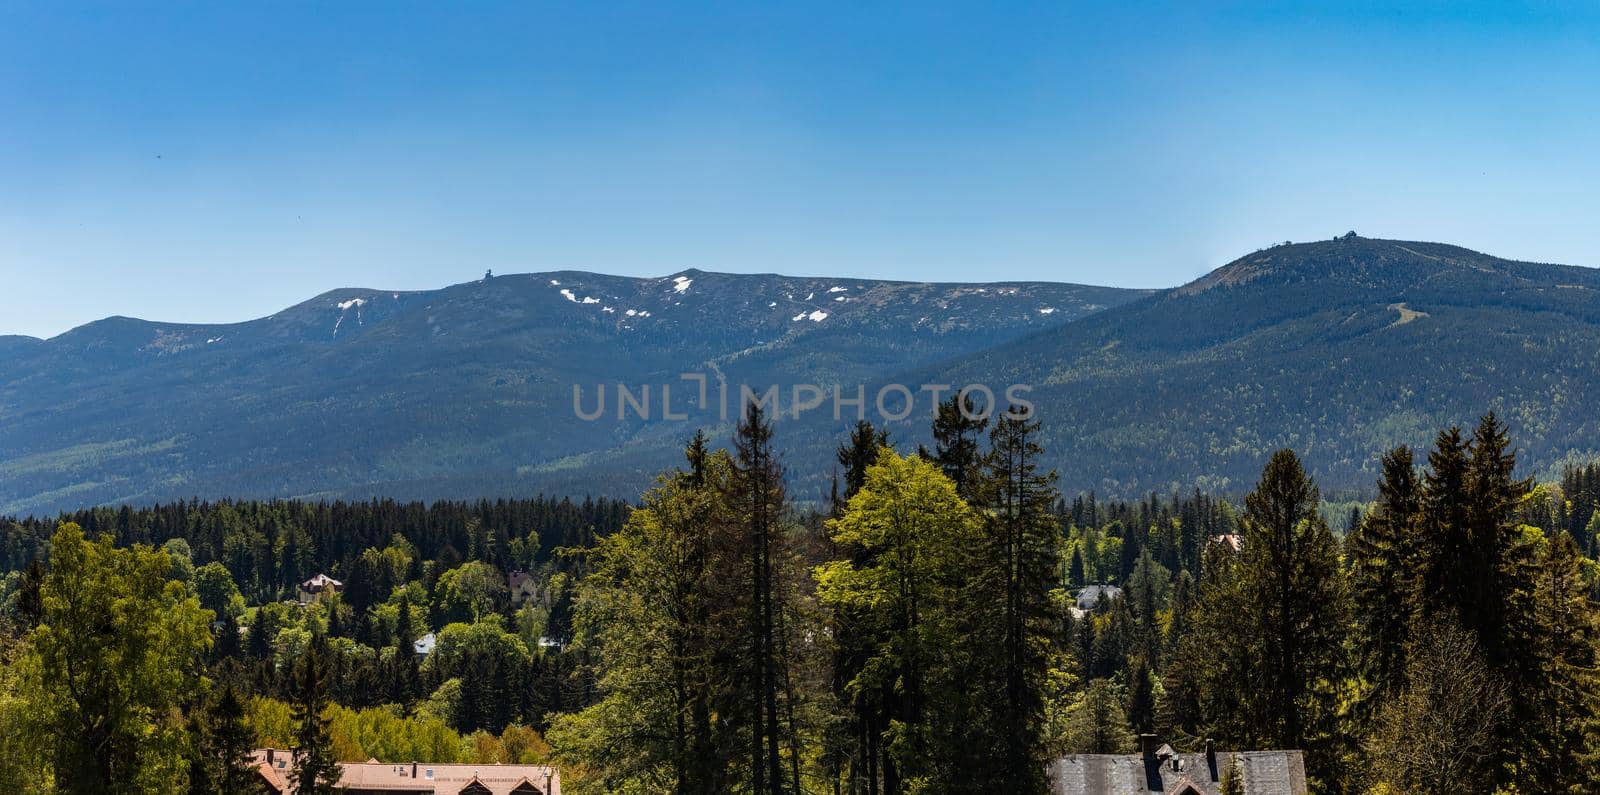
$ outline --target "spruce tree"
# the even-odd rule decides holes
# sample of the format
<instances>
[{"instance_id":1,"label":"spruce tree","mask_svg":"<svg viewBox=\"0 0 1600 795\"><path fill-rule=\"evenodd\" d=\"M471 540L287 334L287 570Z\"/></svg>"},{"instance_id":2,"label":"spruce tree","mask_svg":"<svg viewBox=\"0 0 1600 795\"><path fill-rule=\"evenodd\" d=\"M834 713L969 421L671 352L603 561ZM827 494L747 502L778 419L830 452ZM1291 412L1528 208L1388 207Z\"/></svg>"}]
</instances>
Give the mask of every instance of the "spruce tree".
<instances>
[{"instance_id":1,"label":"spruce tree","mask_svg":"<svg viewBox=\"0 0 1600 795\"><path fill-rule=\"evenodd\" d=\"M783 739L778 708L780 681L778 639L780 631L777 589L781 586L775 581L776 558L781 555L781 511L785 500L782 470L772 445L773 427L759 404L750 403L737 427L735 438L736 461L735 506L744 519L749 559L749 599L748 603L750 684L748 694L751 735L750 752L753 793L778 795L786 789L780 745Z\"/></svg>"},{"instance_id":2,"label":"spruce tree","mask_svg":"<svg viewBox=\"0 0 1600 795\"><path fill-rule=\"evenodd\" d=\"M1294 453L1286 448L1272 455L1255 490L1245 498L1244 541L1239 565L1240 601L1233 607L1245 617L1258 639L1248 647L1255 653L1237 673L1247 688L1240 699L1258 734L1248 739L1280 748L1307 749L1309 762L1320 776L1331 772L1330 748L1337 722L1338 686L1347 671L1344 630L1348 614L1347 595L1333 535L1318 513L1320 493Z\"/></svg>"},{"instance_id":3,"label":"spruce tree","mask_svg":"<svg viewBox=\"0 0 1600 795\"><path fill-rule=\"evenodd\" d=\"M247 792L258 778L252 755L255 737L254 732L246 723L244 703L235 687L230 682L217 694L207 701L197 721L200 771L191 772L191 792Z\"/></svg>"},{"instance_id":4,"label":"spruce tree","mask_svg":"<svg viewBox=\"0 0 1600 795\"><path fill-rule=\"evenodd\" d=\"M979 444L989 419L979 414L970 396L955 395L938 404L933 424L933 433L935 444L934 460L955 485L959 494L970 502L973 498L983 457L980 453Z\"/></svg>"},{"instance_id":5,"label":"spruce tree","mask_svg":"<svg viewBox=\"0 0 1600 795\"><path fill-rule=\"evenodd\" d=\"M296 725L294 733L293 764L288 778L297 795L336 795L342 771L334 757L329 729L331 721L325 715L330 703L328 695L328 651L325 637L318 635L313 637L297 664L294 676L294 697L292 705L292 717Z\"/></svg>"},{"instance_id":6,"label":"spruce tree","mask_svg":"<svg viewBox=\"0 0 1600 795\"><path fill-rule=\"evenodd\" d=\"M1428 454L1428 467L1422 487L1418 528L1417 588L1414 593L1416 604L1411 611L1414 616L1446 616L1465 623L1459 607L1469 599L1468 592L1476 586L1465 574L1462 564L1468 556L1466 534L1467 516L1466 512L1467 444L1459 428L1453 427L1437 434L1434 449Z\"/></svg>"},{"instance_id":7,"label":"spruce tree","mask_svg":"<svg viewBox=\"0 0 1600 795\"><path fill-rule=\"evenodd\" d=\"M1572 536L1559 531L1547 544L1539 564L1535 589L1537 650L1521 647L1519 665L1535 668L1533 707L1526 712L1537 716L1533 724L1543 763L1527 768L1536 786L1545 792L1591 791L1597 777L1594 771L1595 751L1573 753L1577 748L1593 749L1596 731L1600 731L1600 628L1582 571L1584 561Z\"/></svg>"},{"instance_id":8,"label":"spruce tree","mask_svg":"<svg viewBox=\"0 0 1600 795\"><path fill-rule=\"evenodd\" d=\"M1418 550L1414 535L1419 513L1419 489L1411 449L1401 446L1387 452L1382 459L1382 476L1378 484L1378 498L1372 512L1359 523L1348 540L1351 562L1351 591L1360 637L1358 644L1361 671L1372 690L1363 703L1363 712L1367 717L1404 683L1405 651L1410 636Z\"/></svg>"},{"instance_id":9,"label":"spruce tree","mask_svg":"<svg viewBox=\"0 0 1600 795\"><path fill-rule=\"evenodd\" d=\"M403 592L398 607L392 664L395 669L391 683L394 701L409 710L416 701L420 687L420 674L415 645L416 638L409 595Z\"/></svg>"},{"instance_id":10,"label":"spruce tree","mask_svg":"<svg viewBox=\"0 0 1600 795\"><path fill-rule=\"evenodd\" d=\"M1049 675L1061 650L1055 631L1060 622L1059 601L1051 596L1057 585L1062 539L1061 527L1052 509L1058 497L1055 472L1040 470L1043 448L1036 442L1040 423L1006 415L998 419L990 434L990 451L983 458L982 482L973 489L986 517L987 542L984 546L976 600L992 599L997 611L990 630L995 636L984 645L996 655L991 669L995 682L995 701L987 706L986 726L997 745L988 752L998 778L991 784L1009 791L1033 791L1043 786L1042 732ZM942 451L954 455L960 443L958 433ZM948 409L961 415L952 401Z\"/></svg>"},{"instance_id":11,"label":"spruce tree","mask_svg":"<svg viewBox=\"0 0 1600 795\"><path fill-rule=\"evenodd\" d=\"M1155 699L1154 684L1147 659L1141 657L1131 675L1131 685L1127 710L1127 716L1135 732L1141 734L1154 732L1155 723Z\"/></svg>"}]
</instances>

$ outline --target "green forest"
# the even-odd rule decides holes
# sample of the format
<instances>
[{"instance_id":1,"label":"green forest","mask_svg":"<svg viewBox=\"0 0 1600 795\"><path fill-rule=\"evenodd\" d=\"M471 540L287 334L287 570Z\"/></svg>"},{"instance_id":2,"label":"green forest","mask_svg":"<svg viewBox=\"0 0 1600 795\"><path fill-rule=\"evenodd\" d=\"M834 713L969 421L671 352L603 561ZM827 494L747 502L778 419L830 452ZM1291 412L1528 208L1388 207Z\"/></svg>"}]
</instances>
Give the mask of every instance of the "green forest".
<instances>
[{"instance_id":1,"label":"green forest","mask_svg":"<svg viewBox=\"0 0 1600 795\"><path fill-rule=\"evenodd\" d=\"M336 792L339 761L553 763L568 793L839 793L1046 792L1046 763L1065 754L1134 752L1138 734L1155 734L1179 749L1302 749L1314 793L1585 793L1600 790L1596 535L1600 535L1600 465L1572 466L1555 482L1537 483L1518 474L1515 441L1492 413L1469 429L1442 428L1430 448L1389 450L1366 502L1329 506L1293 449L1271 453L1247 494L1159 493L1132 501L1065 495L1045 452L1038 422L999 414L990 420L951 400L937 408L930 445L901 450L884 430L863 422L839 442L830 499L802 506L787 493L782 439L760 407L750 407L729 439L687 439L682 461L634 503L546 498L437 503L226 501L101 508L0 522L0 792L215 793L249 789L252 748L292 749L298 792ZM318 574L341 583L311 593Z\"/></svg>"}]
</instances>

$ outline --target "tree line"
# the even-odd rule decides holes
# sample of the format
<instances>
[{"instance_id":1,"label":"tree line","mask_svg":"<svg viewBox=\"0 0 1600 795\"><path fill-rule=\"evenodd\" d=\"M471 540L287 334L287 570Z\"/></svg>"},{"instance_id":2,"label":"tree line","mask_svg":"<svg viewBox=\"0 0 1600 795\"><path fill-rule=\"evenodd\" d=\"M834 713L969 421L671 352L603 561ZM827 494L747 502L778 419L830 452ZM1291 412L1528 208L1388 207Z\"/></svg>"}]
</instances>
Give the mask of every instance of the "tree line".
<instances>
[{"instance_id":1,"label":"tree line","mask_svg":"<svg viewBox=\"0 0 1600 795\"><path fill-rule=\"evenodd\" d=\"M88 511L0 523L0 788L21 792L231 792L250 779L250 748L293 748L293 779L302 792L332 792L341 759L557 763L567 788L580 792L825 793L1045 792L1045 764L1066 753L1131 753L1137 733L1156 733L1179 748L1302 749L1316 792L1589 792L1595 787L1597 716L1594 534L1600 523L1600 467L1574 467L1556 484L1520 479L1506 426L1490 414L1470 433L1446 428L1426 452L1397 447L1383 456L1375 498L1333 529L1316 483L1289 449L1272 454L1252 491L1237 500L1196 492L1122 502L1059 495L1056 473L1042 469L1038 422L1001 415L989 421L953 399L937 407L932 447L898 451L884 429L859 422L837 450L835 482L825 506L802 508L789 499L774 422L749 406L725 450L698 434L637 504L540 499L423 504L224 501ZM319 571L344 580L343 591L298 603L294 586Z\"/></svg>"}]
</instances>

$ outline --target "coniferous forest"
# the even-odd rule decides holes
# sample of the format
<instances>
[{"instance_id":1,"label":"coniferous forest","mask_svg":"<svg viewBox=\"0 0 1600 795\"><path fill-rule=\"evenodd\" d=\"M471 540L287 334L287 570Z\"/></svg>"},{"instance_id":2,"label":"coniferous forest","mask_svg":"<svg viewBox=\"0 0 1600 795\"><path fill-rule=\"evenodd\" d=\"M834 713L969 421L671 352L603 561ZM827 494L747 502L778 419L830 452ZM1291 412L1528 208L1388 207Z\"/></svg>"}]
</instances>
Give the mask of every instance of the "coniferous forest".
<instances>
[{"instance_id":1,"label":"coniferous forest","mask_svg":"<svg viewBox=\"0 0 1600 795\"><path fill-rule=\"evenodd\" d=\"M1429 449L1393 448L1361 502L1329 505L1293 449L1271 453L1246 494L1175 493L1124 501L1061 492L1072 473L1047 470L1038 422L1001 415L986 419L951 400L933 418L932 446L907 449L866 421L838 444L829 499L801 505L787 492L782 434L758 406L749 408L728 439L689 438L681 462L634 503L546 498L434 503L183 502L0 521L0 790L8 792L212 793L248 788L252 748L292 749L300 792L331 792L342 760L557 764L565 788L576 793L832 793L1045 792L1047 762L1067 754L1134 752L1137 735L1154 734L1178 748L1302 749L1315 793L1584 793L1600 788L1596 536L1600 534L1600 466L1570 467L1556 483L1525 479L1505 425L1491 413L1471 428L1442 428Z\"/></svg>"}]
</instances>

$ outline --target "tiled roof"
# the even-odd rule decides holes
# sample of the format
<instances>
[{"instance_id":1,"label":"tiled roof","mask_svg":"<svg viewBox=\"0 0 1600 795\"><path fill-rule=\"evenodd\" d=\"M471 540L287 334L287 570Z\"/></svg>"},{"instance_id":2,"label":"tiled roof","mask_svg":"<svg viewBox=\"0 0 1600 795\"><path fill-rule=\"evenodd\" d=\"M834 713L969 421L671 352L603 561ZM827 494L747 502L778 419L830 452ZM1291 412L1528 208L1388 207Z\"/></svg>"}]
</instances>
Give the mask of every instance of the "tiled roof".
<instances>
[{"instance_id":1,"label":"tiled roof","mask_svg":"<svg viewBox=\"0 0 1600 795\"><path fill-rule=\"evenodd\" d=\"M493 795L510 795L520 786L529 786L541 795L561 795L559 773L555 768L537 765L390 763L369 763L341 763L342 776L339 785L340 789L404 793L432 793L436 795L458 795L476 782ZM263 749L254 752L262 775L280 793L286 792L287 770L274 770L266 761L268 751ZM292 751L274 750L274 760L292 760Z\"/></svg>"}]
</instances>

